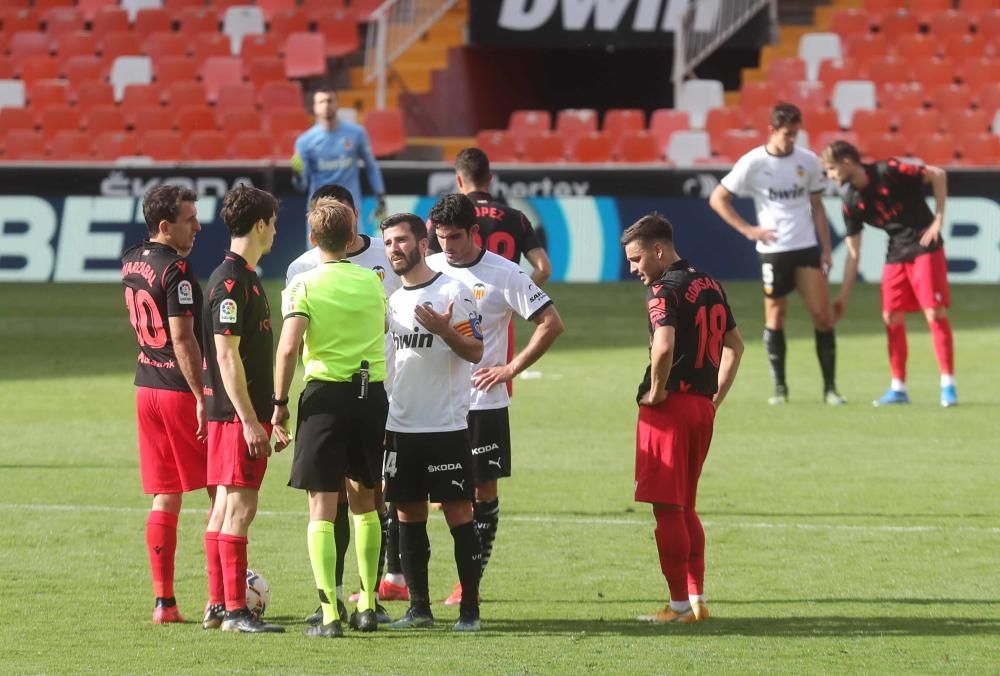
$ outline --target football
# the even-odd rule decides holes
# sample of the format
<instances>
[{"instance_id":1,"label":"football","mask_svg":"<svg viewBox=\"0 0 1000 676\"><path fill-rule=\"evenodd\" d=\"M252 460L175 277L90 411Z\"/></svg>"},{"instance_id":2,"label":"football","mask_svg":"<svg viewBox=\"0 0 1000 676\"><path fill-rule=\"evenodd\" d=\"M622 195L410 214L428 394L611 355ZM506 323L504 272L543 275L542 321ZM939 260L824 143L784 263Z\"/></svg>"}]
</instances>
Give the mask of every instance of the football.
<instances>
[{"instance_id":1,"label":"football","mask_svg":"<svg viewBox=\"0 0 1000 676\"><path fill-rule=\"evenodd\" d=\"M259 619L264 613L270 601L270 589L265 577L248 568L246 572L247 592L247 606L251 613Z\"/></svg>"}]
</instances>

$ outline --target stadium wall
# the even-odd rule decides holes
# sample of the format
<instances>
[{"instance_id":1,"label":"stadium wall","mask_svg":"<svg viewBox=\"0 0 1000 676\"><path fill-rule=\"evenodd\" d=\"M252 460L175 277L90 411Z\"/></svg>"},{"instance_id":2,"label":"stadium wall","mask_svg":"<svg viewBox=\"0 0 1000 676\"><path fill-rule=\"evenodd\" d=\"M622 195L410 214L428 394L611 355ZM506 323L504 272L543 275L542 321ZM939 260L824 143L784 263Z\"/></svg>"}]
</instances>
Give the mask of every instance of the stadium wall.
<instances>
[{"instance_id":1,"label":"stadium wall","mask_svg":"<svg viewBox=\"0 0 1000 676\"><path fill-rule=\"evenodd\" d=\"M145 236L140 197L148 188L163 182L186 184L200 193L198 207L203 229L191 258L198 276L207 277L229 241L218 214L223 193L243 181L274 192L282 202L274 251L260 262L264 277L281 278L288 263L308 246L304 216L306 197L297 190L287 167L202 165L196 167L0 168L0 281L106 282L118 280L121 251ZM706 198L724 172L708 168L696 171L638 168L594 169L575 167L496 167L494 187L503 200L525 211L543 234L553 264L555 281L600 282L628 278L628 270L617 241L622 229L653 209L664 213L677 227L678 250L699 266L722 279L757 279L758 267L751 243L738 236L709 209ZM958 170L950 172L945 231L950 280L954 283L1000 283L1000 172ZM444 165L384 163L382 167L389 192L389 212L409 211L425 217L438 195L454 190L454 174ZM885 248L884 234L867 228L862 249L861 275L868 281L879 280ZM825 200L834 235L834 279L839 279L846 254L839 198L832 187ZM366 197L362 206L362 231L374 233L374 200ZM751 200L736 200L736 206L751 223L755 220Z\"/></svg>"}]
</instances>

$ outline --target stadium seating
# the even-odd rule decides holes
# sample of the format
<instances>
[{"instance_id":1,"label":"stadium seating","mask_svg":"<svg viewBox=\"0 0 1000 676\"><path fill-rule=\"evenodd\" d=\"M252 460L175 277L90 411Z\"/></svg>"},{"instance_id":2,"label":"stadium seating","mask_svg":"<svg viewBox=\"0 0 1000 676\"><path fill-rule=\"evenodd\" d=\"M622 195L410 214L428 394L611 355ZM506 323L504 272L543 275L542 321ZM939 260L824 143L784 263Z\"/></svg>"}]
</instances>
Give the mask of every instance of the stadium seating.
<instances>
[{"instance_id":1,"label":"stadium seating","mask_svg":"<svg viewBox=\"0 0 1000 676\"><path fill-rule=\"evenodd\" d=\"M106 131L97 135L93 142L92 151L94 159L100 161L113 161L121 157L135 156L139 154L136 134L120 131Z\"/></svg>"},{"instance_id":2,"label":"stadium seating","mask_svg":"<svg viewBox=\"0 0 1000 676\"><path fill-rule=\"evenodd\" d=\"M644 111L637 109L609 109L605 115L603 123L603 130L608 136L614 146L619 144L624 134L629 131L642 131L646 128Z\"/></svg>"},{"instance_id":3,"label":"stadium seating","mask_svg":"<svg viewBox=\"0 0 1000 676\"><path fill-rule=\"evenodd\" d=\"M691 165L700 160L705 160L711 157L710 139L706 131L698 130L690 130L688 131L679 131L672 134L668 142L666 154L668 160L675 164L682 165Z\"/></svg>"},{"instance_id":4,"label":"stadium seating","mask_svg":"<svg viewBox=\"0 0 1000 676\"><path fill-rule=\"evenodd\" d=\"M566 149L563 137L556 133L548 131L531 132L525 139L522 154L522 160L531 163L559 163L564 161L566 157Z\"/></svg>"},{"instance_id":5,"label":"stadium seating","mask_svg":"<svg viewBox=\"0 0 1000 676\"><path fill-rule=\"evenodd\" d=\"M251 34L261 34L265 32L265 20L263 12L260 8L250 5L239 5L226 8L224 14L222 32L230 37L232 54L238 55L242 46L243 36Z\"/></svg>"},{"instance_id":6,"label":"stadium seating","mask_svg":"<svg viewBox=\"0 0 1000 676\"><path fill-rule=\"evenodd\" d=\"M591 109L564 109L557 113L555 130L562 138L567 147L571 147L583 136L597 131L598 119L596 111Z\"/></svg>"},{"instance_id":7,"label":"stadium seating","mask_svg":"<svg viewBox=\"0 0 1000 676\"><path fill-rule=\"evenodd\" d=\"M485 151L492 162L515 162L518 158L516 143L511 133L504 130L483 130L476 135L476 146Z\"/></svg>"},{"instance_id":8,"label":"stadium seating","mask_svg":"<svg viewBox=\"0 0 1000 676\"><path fill-rule=\"evenodd\" d=\"M689 80L684 82L681 88L679 99L676 103L676 108L688 112L690 125L694 129L703 129L708 111L714 108L718 108L724 106L724 94L721 82L714 80Z\"/></svg>"},{"instance_id":9,"label":"stadium seating","mask_svg":"<svg viewBox=\"0 0 1000 676\"><path fill-rule=\"evenodd\" d=\"M831 97L831 106L837 110L841 127L850 128L854 112L860 109L876 109L876 94L875 85L870 81L862 81L841 81L835 84Z\"/></svg>"},{"instance_id":10,"label":"stadium seating","mask_svg":"<svg viewBox=\"0 0 1000 676\"><path fill-rule=\"evenodd\" d=\"M814 81L818 79L820 65L825 60L839 61L842 56L842 50L840 37L836 32L830 33L810 33L803 36L799 43L798 57L806 64L806 76L808 80Z\"/></svg>"},{"instance_id":11,"label":"stadium seating","mask_svg":"<svg viewBox=\"0 0 1000 676\"><path fill-rule=\"evenodd\" d=\"M40 132L22 129L12 129L6 133L3 143L5 160L14 161L40 160L45 159L47 154L45 140Z\"/></svg>"},{"instance_id":12,"label":"stadium seating","mask_svg":"<svg viewBox=\"0 0 1000 676\"><path fill-rule=\"evenodd\" d=\"M616 152L619 159L624 162L637 163L649 163L662 161L663 157L662 147L656 135L649 131L641 130L627 130L622 135Z\"/></svg>"},{"instance_id":13,"label":"stadium seating","mask_svg":"<svg viewBox=\"0 0 1000 676\"><path fill-rule=\"evenodd\" d=\"M372 146L372 150L376 157L387 157L400 152L405 149L406 145L403 116L399 110L391 109L381 110L377 109L367 112L364 118L364 125L368 133Z\"/></svg>"},{"instance_id":14,"label":"stadium seating","mask_svg":"<svg viewBox=\"0 0 1000 676\"><path fill-rule=\"evenodd\" d=\"M612 141L605 132L589 131L577 137L570 147L569 156L570 161L585 163L607 163L612 161Z\"/></svg>"}]
</instances>

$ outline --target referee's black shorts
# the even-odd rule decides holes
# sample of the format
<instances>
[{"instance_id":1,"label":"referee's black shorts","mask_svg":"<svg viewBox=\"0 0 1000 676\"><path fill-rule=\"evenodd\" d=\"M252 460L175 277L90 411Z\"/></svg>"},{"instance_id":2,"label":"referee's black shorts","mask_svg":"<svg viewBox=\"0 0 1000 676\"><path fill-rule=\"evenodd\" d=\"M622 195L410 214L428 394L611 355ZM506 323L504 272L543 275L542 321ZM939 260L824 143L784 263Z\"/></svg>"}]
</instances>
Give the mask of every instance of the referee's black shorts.
<instances>
[{"instance_id":1,"label":"referee's black shorts","mask_svg":"<svg viewBox=\"0 0 1000 676\"><path fill-rule=\"evenodd\" d=\"M388 402L382 382L371 382L367 399L358 399L358 387L355 383L343 382L309 381L300 396L295 439L294 458L288 485L294 488L325 492L341 492L345 476L371 489L380 483L385 425L388 412Z\"/></svg>"}]
</instances>

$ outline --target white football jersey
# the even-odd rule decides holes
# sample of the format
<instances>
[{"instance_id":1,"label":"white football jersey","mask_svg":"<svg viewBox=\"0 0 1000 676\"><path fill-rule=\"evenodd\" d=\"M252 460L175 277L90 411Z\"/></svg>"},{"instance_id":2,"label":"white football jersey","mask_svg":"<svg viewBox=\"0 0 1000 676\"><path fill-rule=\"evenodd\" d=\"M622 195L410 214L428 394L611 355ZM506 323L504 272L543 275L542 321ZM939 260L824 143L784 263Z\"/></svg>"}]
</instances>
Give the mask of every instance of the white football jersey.
<instances>
[{"instance_id":1,"label":"white football jersey","mask_svg":"<svg viewBox=\"0 0 1000 676\"><path fill-rule=\"evenodd\" d=\"M732 169L721 181L722 186L735 195L754 198L758 227L776 231L777 239L772 242L756 242L757 252L771 253L804 249L818 245L810 199L812 194L825 190L826 179L817 157L812 151L795 145L791 154L784 156L771 155L764 145L753 149L738 160Z\"/></svg>"},{"instance_id":2,"label":"white football jersey","mask_svg":"<svg viewBox=\"0 0 1000 676\"><path fill-rule=\"evenodd\" d=\"M426 259L431 268L445 273L459 280L471 289L474 299L478 302L484 339L484 357L474 369L505 365L507 361L508 345L508 327L513 311L528 320L532 320L552 302L546 293L535 285L527 274L516 264L484 249L476 261L463 266L451 266L443 253L434 254ZM501 383L484 392L472 387L471 410L485 410L505 408L511 403L506 385Z\"/></svg>"},{"instance_id":3,"label":"white football jersey","mask_svg":"<svg viewBox=\"0 0 1000 676\"><path fill-rule=\"evenodd\" d=\"M364 244L358 252L348 254L347 259L352 263L372 269L381 279L387 298L402 286L401 278L392 272L382 242L363 234L358 234ZM319 266L321 262L318 247L313 247L302 254L289 265L286 274L286 288L291 286L291 281L296 275ZM385 350L387 375L384 384L387 394L391 394L393 379L393 342L388 332L385 338Z\"/></svg>"},{"instance_id":4,"label":"white football jersey","mask_svg":"<svg viewBox=\"0 0 1000 676\"><path fill-rule=\"evenodd\" d=\"M395 383L390 403L386 430L413 433L442 432L466 429L470 398L469 384L473 365L456 354L440 336L434 335L416 321L414 312L417 305L430 305L435 312L445 313L452 304L452 326L463 335L482 339L479 324L479 309L471 291L459 281L439 272L425 284L411 287L403 286L390 297L390 333L395 347Z\"/></svg>"}]
</instances>

